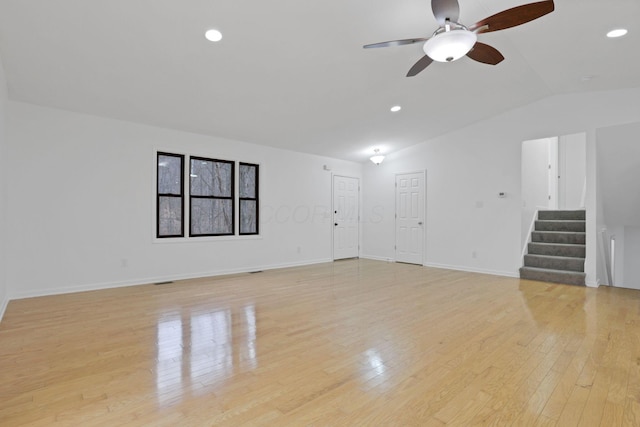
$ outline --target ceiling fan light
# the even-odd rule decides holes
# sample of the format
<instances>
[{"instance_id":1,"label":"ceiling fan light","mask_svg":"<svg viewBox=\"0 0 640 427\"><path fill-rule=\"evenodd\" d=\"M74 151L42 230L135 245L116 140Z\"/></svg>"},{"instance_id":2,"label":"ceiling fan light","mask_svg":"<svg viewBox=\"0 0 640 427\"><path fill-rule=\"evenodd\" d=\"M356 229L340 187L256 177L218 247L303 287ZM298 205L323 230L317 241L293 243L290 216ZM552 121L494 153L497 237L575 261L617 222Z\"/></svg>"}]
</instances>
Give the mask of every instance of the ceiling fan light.
<instances>
[{"instance_id":1,"label":"ceiling fan light","mask_svg":"<svg viewBox=\"0 0 640 427\"><path fill-rule=\"evenodd\" d=\"M435 35L426 41L423 47L425 54L435 61L442 62L449 62L457 60L468 53L473 47L477 40L477 36L474 32L464 29L454 29L454 30L442 32Z\"/></svg>"}]
</instances>

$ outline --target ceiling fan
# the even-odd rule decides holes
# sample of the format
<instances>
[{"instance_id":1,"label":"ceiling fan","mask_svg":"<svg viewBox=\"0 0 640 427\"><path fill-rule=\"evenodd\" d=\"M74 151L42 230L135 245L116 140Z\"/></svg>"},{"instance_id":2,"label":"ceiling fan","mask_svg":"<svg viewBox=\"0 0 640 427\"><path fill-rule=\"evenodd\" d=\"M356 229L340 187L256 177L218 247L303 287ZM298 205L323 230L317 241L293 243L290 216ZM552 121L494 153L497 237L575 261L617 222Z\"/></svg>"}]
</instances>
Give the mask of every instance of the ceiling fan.
<instances>
[{"instance_id":1,"label":"ceiling fan","mask_svg":"<svg viewBox=\"0 0 640 427\"><path fill-rule=\"evenodd\" d=\"M374 48L396 46L425 42L423 48L425 55L415 63L407 73L407 77L415 76L434 61L443 62L455 61L465 55L478 62L495 65L504 60L503 55L496 49L491 46L477 41L477 34L497 31L521 25L546 15L554 10L554 0L547 0L523 5L508 9L481 20L469 27L465 26L459 22L459 7L458 0L430 0L433 13L440 26L431 37L396 40L366 45L363 48Z\"/></svg>"}]
</instances>

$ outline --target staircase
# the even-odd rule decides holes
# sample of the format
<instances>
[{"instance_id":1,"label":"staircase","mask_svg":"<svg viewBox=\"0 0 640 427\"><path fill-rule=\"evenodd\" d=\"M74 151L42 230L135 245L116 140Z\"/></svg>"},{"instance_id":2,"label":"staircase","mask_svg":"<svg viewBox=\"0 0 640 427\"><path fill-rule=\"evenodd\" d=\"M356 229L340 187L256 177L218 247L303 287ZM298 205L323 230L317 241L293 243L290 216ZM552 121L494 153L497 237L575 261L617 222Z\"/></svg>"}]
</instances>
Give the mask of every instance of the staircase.
<instances>
[{"instance_id":1,"label":"staircase","mask_svg":"<svg viewBox=\"0 0 640 427\"><path fill-rule=\"evenodd\" d=\"M531 241L528 245L528 252L524 257L524 266L520 268L520 277L524 279L567 284L585 286L585 279L584 266L586 249L585 220L585 210L576 211L539 211L534 230L531 236Z\"/></svg>"}]
</instances>

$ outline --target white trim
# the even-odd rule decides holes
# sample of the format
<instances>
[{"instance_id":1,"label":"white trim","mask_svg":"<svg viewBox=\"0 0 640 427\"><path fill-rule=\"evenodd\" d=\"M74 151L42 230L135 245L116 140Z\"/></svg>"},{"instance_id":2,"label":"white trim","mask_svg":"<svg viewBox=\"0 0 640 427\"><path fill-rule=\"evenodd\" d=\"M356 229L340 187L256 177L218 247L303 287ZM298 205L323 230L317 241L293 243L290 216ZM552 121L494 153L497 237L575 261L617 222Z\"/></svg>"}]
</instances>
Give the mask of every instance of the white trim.
<instances>
[{"instance_id":1,"label":"white trim","mask_svg":"<svg viewBox=\"0 0 640 427\"><path fill-rule=\"evenodd\" d=\"M10 298L6 297L1 301L0 302L0 322L1 322L7 307L9 302L9 299Z\"/></svg>"},{"instance_id":2,"label":"white trim","mask_svg":"<svg viewBox=\"0 0 640 427\"><path fill-rule=\"evenodd\" d=\"M36 291L19 293L10 296L9 300L13 300L36 297L64 294L107 289L151 284L169 281L174 281L201 278L212 277L235 274L246 273L257 271L296 267L324 263L333 262L333 259L324 258L305 261L276 264L234 269L213 271L188 274L175 275L134 279L130 281L108 282L90 284L57 288L44 291Z\"/></svg>"},{"instance_id":3,"label":"white trim","mask_svg":"<svg viewBox=\"0 0 640 427\"><path fill-rule=\"evenodd\" d=\"M585 283L587 287L596 288L597 288L602 285L601 284L599 280L595 281L586 281Z\"/></svg>"},{"instance_id":4,"label":"white trim","mask_svg":"<svg viewBox=\"0 0 640 427\"><path fill-rule=\"evenodd\" d=\"M262 240L264 239L263 235L257 234L259 235L235 235L213 236L187 237L189 236L181 237L154 238L152 241L153 244L163 244L167 243L180 244L189 244L201 242L231 241L254 240Z\"/></svg>"},{"instance_id":5,"label":"white trim","mask_svg":"<svg viewBox=\"0 0 640 427\"><path fill-rule=\"evenodd\" d=\"M395 260L393 258L383 257L371 255L360 255L359 259L360 258L363 259L367 259L371 260L389 262L395 262Z\"/></svg>"},{"instance_id":6,"label":"white trim","mask_svg":"<svg viewBox=\"0 0 640 427\"><path fill-rule=\"evenodd\" d=\"M534 214L528 231L527 238L523 246L521 255L521 259L524 265L524 257L528 252L528 244L532 242L532 233L534 230L535 225L535 221L538 220L538 215L540 210L538 207L534 212Z\"/></svg>"},{"instance_id":7,"label":"white trim","mask_svg":"<svg viewBox=\"0 0 640 427\"><path fill-rule=\"evenodd\" d=\"M519 273L517 270L516 272L495 270L482 269L472 268L464 266L459 266L442 264L432 263L425 263L423 266L428 267L452 270L468 272L484 274L488 274L497 276L501 276L515 278L519 278Z\"/></svg>"}]
</instances>

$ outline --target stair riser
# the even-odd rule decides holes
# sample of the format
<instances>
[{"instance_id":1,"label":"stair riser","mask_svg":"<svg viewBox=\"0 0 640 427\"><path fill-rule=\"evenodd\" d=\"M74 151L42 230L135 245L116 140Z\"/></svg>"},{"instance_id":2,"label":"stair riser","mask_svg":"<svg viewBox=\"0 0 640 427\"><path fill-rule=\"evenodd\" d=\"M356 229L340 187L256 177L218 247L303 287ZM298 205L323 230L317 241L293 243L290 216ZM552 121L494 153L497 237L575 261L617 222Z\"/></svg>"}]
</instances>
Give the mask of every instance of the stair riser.
<instances>
[{"instance_id":1,"label":"stair riser","mask_svg":"<svg viewBox=\"0 0 640 427\"><path fill-rule=\"evenodd\" d=\"M532 242L550 243L573 244L586 244L586 238L585 234L565 233L551 233L533 231L532 234Z\"/></svg>"},{"instance_id":2,"label":"stair riser","mask_svg":"<svg viewBox=\"0 0 640 427\"><path fill-rule=\"evenodd\" d=\"M520 277L523 279L557 283L581 286L585 286L585 275L580 273L570 274L566 274L550 272L541 272L529 270L525 268L520 268Z\"/></svg>"},{"instance_id":3,"label":"stair riser","mask_svg":"<svg viewBox=\"0 0 640 427\"><path fill-rule=\"evenodd\" d=\"M586 214L584 210L579 211L538 211L538 219L541 220L586 220Z\"/></svg>"},{"instance_id":4,"label":"stair riser","mask_svg":"<svg viewBox=\"0 0 640 427\"><path fill-rule=\"evenodd\" d=\"M585 232L585 221L544 221L536 220L535 223L535 231L557 231L580 232Z\"/></svg>"},{"instance_id":5,"label":"stair riser","mask_svg":"<svg viewBox=\"0 0 640 427\"><path fill-rule=\"evenodd\" d=\"M583 272L584 270L584 259L579 258L571 259L557 259L540 256L530 255L525 255L524 260L524 265L531 267L541 268L566 271Z\"/></svg>"},{"instance_id":6,"label":"stair riser","mask_svg":"<svg viewBox=\"0 0 640 427\"><path fill-rule=\"evenodd\" d=\"M548 245L535 243L529 243L528 248L528 253L531 254L555 256L585 258L586 254L586 250L585 246L580 245L572 246L552 245Z\"/></svg>"}]
</instances>

